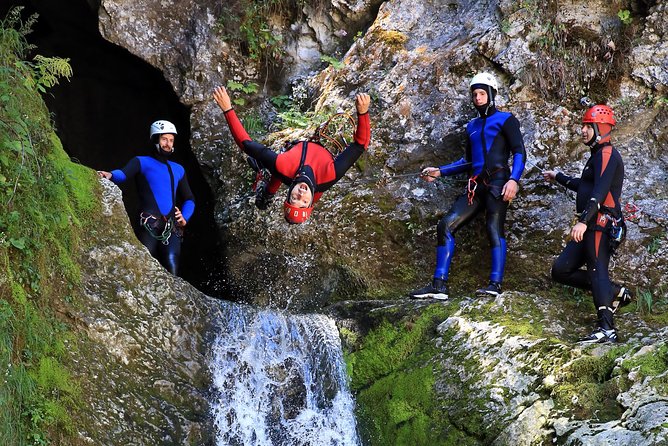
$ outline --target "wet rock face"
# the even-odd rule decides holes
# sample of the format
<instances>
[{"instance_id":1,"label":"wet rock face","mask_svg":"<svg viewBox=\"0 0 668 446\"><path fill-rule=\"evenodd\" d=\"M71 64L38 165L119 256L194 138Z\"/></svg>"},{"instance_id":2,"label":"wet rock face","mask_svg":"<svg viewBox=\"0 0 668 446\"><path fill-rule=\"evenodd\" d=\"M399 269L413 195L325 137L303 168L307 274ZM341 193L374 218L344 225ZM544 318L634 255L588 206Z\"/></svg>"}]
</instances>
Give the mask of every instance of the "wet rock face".
<instances>
[{"instance_id":1,"label":"wet rock face","mask_svg":"<svg viewBox=\"0 0 668 446\"><path fill-rule=\"evenodd\" d=\"M646 20L646 24L643 31L640 43L632 50L633 66L632 76L643 81L648 87L656 90L665 96L668 86L668 41L665 36L668 36L668 5L658 1L656 6L652 8Z\"/></svg>"},{"instance_id":2,"label":"wet rock face","mask_svg":"<svg viewBox=\"0 0 668 446\"><path fill-rule=\"evenodd\" d=\"M330 307L342 334L351 372L351 388L356 389L360 415L370 412L385 419L367 432L376 444L391 444L395 438L409 434L429 435L412 423L420 419L420 425L428 425L432 444L440 444L444 437L462 444L529 445L550 443L564 445L599 444L662 445L668 432L665 408L667 362L666 328L652 329L634 314L628 313L617 319L624 343L584 347L573 342L591 321L582 304L528 293L507 292L494 299L452 298L444 303L432 304L428 301L380 302L346 302ZM418 376L426 382L434 381L427 398L419 399L420 382L409 380L409 393L397 387L406 381L405 376ZM412 408L404 419L396 415L403 406ZM424 329L425 318L431 318L434 329Z\"/></svg>"},{"instance_id":3,"label":"wet rock face","mask_svg":"<svg viewBox=\"0 0 668 446\"><path fill-rule=\"evenodd\" d=\"M216 193L216 220L225 239L229 284L248 300L281 307L310 308L355 295L394 296L430 278L434 255L421 248L434 246L435 224L463 188L463 177L427 185L413 177L393 177L429 166L446 164L463 156L466 142L463 126L476 115L469 98L468 81L476 71L492 71L501 83L496 105L519 118L528 155L521 192L510 208L506 234L510 249L507 282L520 289L532 286L526 278L531 270L533 285L548 286L550 262L559 252L574 209L573 199L558 186L545 184L539 171L550 168L577 176L589 155L578 139L582 112L577 99L586 94L615 108L619 123L612 139L626 163L625 200L664 215L668 207L662 194L665 172L658 161L665 140L663 94L665 87L665 4L631 8L631 25L621 23L618 8L609 2L584 3L579 1L518 4L510 1L414 2L409 0L341 2L299 11L283 29L288 57L280 78L270 77L280 85L303 86L319 111L342 107L352 112L354 93L367 90L372 96L372 142L366 155L317 205L310 223L297 227L285 225L280 212L283 188L265 213L254 208L249 186L253 179L244 158L232 142L220 112L209 98L213 87L230 79L246 84L253 82L267 89L257 94L233 93L247 101L236 110L255 138L261 140L277 126L276 110L267 98L282 93L266 81L268 76L214 31L220 12L217 2L102 1L100 8L100 28L103 35L160 68L184 103L191 106L191 145ZM664 266L646 248L654 242L659 253L667 248L665 240L656 238L658 224L645 216L632 225L615 274L618 280L649 287L664 282ZM481 226L474 224L458 238L459 255L453 268L453 282L478 287L486 278L487 243ZM343 50L342 66L322 68L318 56ZM259 266L261 282L248 276L248 270ZM658 274L638 275L639 270L656 270ZM343 28L349 36L334 37ZM293 132L292 137L304 137L307 133ZM348 38L364 29L358 39ZM275 133L268 140L280 140Z\"/></svg>"},{"instance_id":4,"label":"wet rock face","mask_svg":"<svg viewBox=\"0 0 668 446\"><path fill-rule=\"evenodd\" d=\"M214 303L185 282L168 274L136 240L125 215L119 189L103 179L103 211L91 247L83 254L81 262L84 292L82 298L82 308L71 315L82 331L78 346L77 364L72 368L83 388L82 394L88 408L77 415L82 440L96 444L205 444L212 439L212 428L207 422L209 405L205 397L209 383L205 340Z\"/></svg>"}]
</instances>

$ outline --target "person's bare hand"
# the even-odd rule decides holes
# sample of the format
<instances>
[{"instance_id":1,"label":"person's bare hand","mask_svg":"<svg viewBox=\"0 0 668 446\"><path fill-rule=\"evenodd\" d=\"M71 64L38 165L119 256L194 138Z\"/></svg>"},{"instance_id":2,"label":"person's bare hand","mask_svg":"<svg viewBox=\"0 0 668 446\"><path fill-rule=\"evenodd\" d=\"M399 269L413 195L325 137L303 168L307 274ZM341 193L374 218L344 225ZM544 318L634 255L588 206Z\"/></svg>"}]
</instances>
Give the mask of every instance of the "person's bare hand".
<instances>
[{"instance_id":1,"label":"person's bare hand","mask_svg":"<svg viewBox=\"0 0 668 446\"><path fill-rule=\"evenodd\" d=\"M97 171L98 175L102 178L104 178L111 181L112 175L110 172L104 171Z\"/></svg>"},{"instance_id":2,"label":"person's bare hand","mask_svg":"<svg viewBox=\"0 0 668 446\"><path fill-rule=\"evenodd\" d=\"M584 236L584 234L587 228L587 225L581 222L578 222L578 223L574 225L571 231L571 237L574 241L578 243L582 241Z\"/></svg>"},{"instance_id":3,"label":"person's bare hand","mask_svg":"<svg viewBox=\"0 0 668 446\"><path fill-rule=\"evenodd\" d=\"M436 167L427 167L422 170L420 174L420 178L428 182L432 182L436 180L436 178L440 177L441 175L440 169Z\"/></svg>"},{"instance_id":4,"label":"person's bare hand","mask_svg":"<svg viewBox=\"0 0 668 446\"><path fill-rule=\"evenodd\" d=\"M223 112L226 112L232 109L232 105L231 100L224 86L219 86L214 89L213 96L214 99Z\"/></svg>"},{"instance_id":5,"label":"person's bare hand","mask_svg":"<svg viewBox=\"0 0 668 446\"><path fill-rule=\"evenodd\" d=\"M175 207L175 218L177 226L182 227L186 226L187 223L180 210L178 207Z\"/></svg>"},{"instance_id":6,"label":"person's bare hand","mask_svg":"<svg viewBox=\"0 0 668 446\"><path fill-rule=\"evenodd\" d=\"M370 105L370 100L371 100L369 95L365 93L360 93L356 95L356 99L355 103L357 111L358 114L362 114L367 113Z\"/></svg>"},{"instance_id":7,"label":"person's bare hand","mask_svg":"<svg viewBox=\"0 0 668 446\"><path fill-rule=\"evenodd\" d=\"M547 170L548 171L543 171L542 174L545 180L550 182L554 182L556 178L556 173L555 171Z\"/></svg>"},{"instance_id":8,"label":"person's bare hand","mask_svg":"<svg viewBox=\"0 0 668 446\"><path fill-rule=\"evenodd\" d=\"M510 201L514 199L519 189L518 183L515 180L511 179L506 182L502 189L503 201Z\"/></svg>"}]
</instances>

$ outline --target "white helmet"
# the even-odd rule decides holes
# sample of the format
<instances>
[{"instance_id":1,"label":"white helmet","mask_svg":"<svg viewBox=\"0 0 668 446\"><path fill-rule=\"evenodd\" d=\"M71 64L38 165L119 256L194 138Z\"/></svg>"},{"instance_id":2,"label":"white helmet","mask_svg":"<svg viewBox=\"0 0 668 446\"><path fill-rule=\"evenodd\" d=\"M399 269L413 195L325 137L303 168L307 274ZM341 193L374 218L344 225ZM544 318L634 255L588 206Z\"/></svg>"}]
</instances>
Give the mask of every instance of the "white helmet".
<instances>
[{"instance_id":1,"label":"white helmet","mask_svg":"<svg viewBox=\"0 0 668 446\"><path fill-rule=\"evenodd\" d=\"M150 131L150 137L152 140L154 135L168 134L172 134L177 135L177 131L175 126L171 122L164 120L158 120L151 124Z\"/></svg>"},{"instance_id":2,"label":"white helmet","mask_svg":"<svg viewBox=\"0 0 668 446\"><path fill-rule=\"evenodd\" d=\"M492 74L486 72L482 72L475 75L470 81L469 88L473 87L473 85L479 84L486 85L490 87L496 91L494 92L498 92L498 83L496 79Z\"/></svg>"}]
</instances>

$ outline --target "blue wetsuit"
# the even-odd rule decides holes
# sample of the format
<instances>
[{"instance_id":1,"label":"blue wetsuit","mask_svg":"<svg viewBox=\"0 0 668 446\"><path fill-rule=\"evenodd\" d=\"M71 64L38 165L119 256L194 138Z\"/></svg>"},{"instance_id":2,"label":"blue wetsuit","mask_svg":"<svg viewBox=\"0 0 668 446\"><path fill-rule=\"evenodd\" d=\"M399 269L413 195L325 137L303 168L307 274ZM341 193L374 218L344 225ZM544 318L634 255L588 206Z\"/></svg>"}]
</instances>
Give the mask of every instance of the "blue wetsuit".
<instances>
[{"instance_id":1,"label":"blue wetsuit","mask_svg":"<svg viewBox=\"0 0 668 446\"><path fill-rule=\"evenodd\" d=\"M501 193L505 183L511 179L519 183L525 164L526 154L518 120L511 113L498 111L492 106L479 109L480 116L470 121L467 126L468 142L466 157L449 164L440 167L441 176L446 176L469 171L475 183L470 183L471 188L476 184L474 195L469 199L468 193L458 197L447 214L442 218L437 227L437 258L434 278L447 281L451 262L455 247L454 233L474 218L482 209L486 209L486 228L491 247L492 264L490 282L502 283L507 249L504 234L504 226L508 202L503 201ZM512 170L507 163L512 154Z\"/></svg>"},{"instance_id":2,"label":"blue wetsuit","mask_svg":"<svg viewBox=\"0 0 668 446\"><path fill-rule=\"evenodd\" d=\"M135 178L140 204L140 214L141 228L138 235L139 240L147 247L152 256L159 260L162 265L173 274L177 276L181 244L181 235L179 230L174 229L172 234L165 240L159 240L155 235L162 237L165 226L171 219L171 224L175 224L174 219L175 206L181 201L180 209L186 222L190 219L194 212L195 206L194 197L189 186L184 168L179 164L168 160L162 156L140 156L132 158L123 169L113 170L111 180L116 184L121 184L131 178Z\"/></svg>"}]
</instances>

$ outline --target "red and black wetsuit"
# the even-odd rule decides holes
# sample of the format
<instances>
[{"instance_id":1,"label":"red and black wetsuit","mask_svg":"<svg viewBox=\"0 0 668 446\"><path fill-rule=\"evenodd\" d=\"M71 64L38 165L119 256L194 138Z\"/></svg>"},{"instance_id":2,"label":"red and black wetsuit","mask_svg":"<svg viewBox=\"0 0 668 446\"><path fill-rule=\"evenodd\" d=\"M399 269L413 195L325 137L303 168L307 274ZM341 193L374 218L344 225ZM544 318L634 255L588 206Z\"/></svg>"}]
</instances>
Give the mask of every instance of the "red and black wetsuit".
<instances>
[{"instance_id":1,"label":"red and black wetsuit","mask_svg":"<svg viewBox=\"0 0 668 446\"><path fill-rule=\"evenodd\" d=\"M370 141L370 127L369 114L358 115L358 122L353 142L335 157L324 147L314 142L307 142L307 151L304 163L303 170L315 186L313 203L317 202L325 191L335 184L364 152L367 148ZM298 142L285 152L277 153L264 145L254 141L248 135L233 109L224 113L228 125L235 141L242 151L259 162L264 167L273 174L268 186L268 193L273 194L279 189L281 183L290 185L299 172L304 142Z\"/></svg>"},{"instance_id":2,"label":"red and black wetsuit","mask_svg":"<svg viewBox=\"0 0 668 446\"><path fill-rule=\"evenodd\" d=\"M620 153L609 143L593 146L591 156L584 168L580 178L571 178L559 172L556 176L557 182L577 192L576 209L579 214L579 222L587 224L587 229L581 242L569 241L563 251L552 266L552 276L554 280L567 285L592 291L600 327L607 330L614 328L611 306L613 298L613 289L609 276L608 266L611 254L611 236L609 230L613 224L623 224L620 200L624 175L624 166ZM583 265L587 266L587 271L580 269Z\"/></svg>"}]
</instances>

